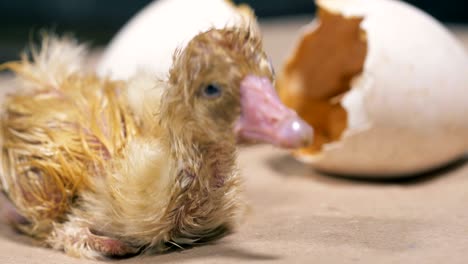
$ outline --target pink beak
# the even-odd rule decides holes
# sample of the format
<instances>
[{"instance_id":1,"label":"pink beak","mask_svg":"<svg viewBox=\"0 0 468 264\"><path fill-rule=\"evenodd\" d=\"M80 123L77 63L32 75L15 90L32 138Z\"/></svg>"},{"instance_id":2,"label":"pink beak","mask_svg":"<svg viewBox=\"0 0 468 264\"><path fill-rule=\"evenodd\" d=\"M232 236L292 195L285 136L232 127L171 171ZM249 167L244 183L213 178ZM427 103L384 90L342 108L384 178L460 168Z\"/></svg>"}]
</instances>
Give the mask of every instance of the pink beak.
<instances>
[{"instance_id":1,"label":"pink beak","mask_svg":"<svg viewBox=\"0 0 468 264\"><path fill-rule=\"evenodd\" d=\"M282 104L270 80L266 78L250 75L243 79L241 83L241 101L242 113L236 125L235 130L240 141L254 141L267 143L284 148L296 148L305 147L312 143L313 137L313 129L292 110Z\"/></svg>"}]
</instances>

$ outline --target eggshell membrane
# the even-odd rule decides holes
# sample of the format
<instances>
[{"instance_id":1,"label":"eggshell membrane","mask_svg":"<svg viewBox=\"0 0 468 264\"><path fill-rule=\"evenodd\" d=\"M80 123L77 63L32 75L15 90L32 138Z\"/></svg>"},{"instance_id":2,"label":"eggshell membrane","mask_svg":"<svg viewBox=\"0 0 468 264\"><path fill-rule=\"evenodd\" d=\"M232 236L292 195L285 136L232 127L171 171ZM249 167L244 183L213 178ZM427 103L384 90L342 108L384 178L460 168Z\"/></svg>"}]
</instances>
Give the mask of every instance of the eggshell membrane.
<instances>
[{"instance_id":1,"label":"eggshell membrane","mask_svg":"<svg viewBox=\"0 0 468 264\"><path fill-rule=\"evenodd\" d=\"M303 30L302 36L279 77L278 84L279 94L285 104L293 108L315 128L317 142L309 148L296 151L294 155L300 160L311 164L316 168L327 172L360 177L386 178L391 177L403 177L441 166L463 155L468 148L468 60L466 52L460 43L441 25L431 17L405 3L391 0L321 0L316 2L319 8L317 20Z\"/></svg>"},{"instance_id":2,"label":"eggshell membrane","mask_svg":"<svg viewBox=\"0 0 468 264\"><path fill-rule=\"evenodd\" d=\"M211 28L223 28L227 26L235 26L239 24L242 18L249 18L250 10L244 6L236 6L228 0L159 0L152 2L126 24L123 28L114 38L106 49L103 56L98 65L98 73L102 76L108 76L114 79L128 79L138 70L142 69L155 74L164 76L169 70L172 64L172 58L176 49L181 49L196 35Z\"/></svg>"}]
</instances>

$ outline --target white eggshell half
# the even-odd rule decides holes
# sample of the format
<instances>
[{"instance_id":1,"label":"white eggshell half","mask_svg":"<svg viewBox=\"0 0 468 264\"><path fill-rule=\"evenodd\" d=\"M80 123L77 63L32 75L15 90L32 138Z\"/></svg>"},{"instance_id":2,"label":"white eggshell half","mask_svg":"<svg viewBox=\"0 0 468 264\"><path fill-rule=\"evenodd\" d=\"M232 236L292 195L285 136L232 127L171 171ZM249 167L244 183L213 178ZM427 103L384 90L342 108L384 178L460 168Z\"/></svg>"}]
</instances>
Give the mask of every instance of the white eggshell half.
<instances>
[{"instance_id":1,"label":"white eggshell half","mask_svg":"<svg viewBox=\"0 0 468 264\"><path fill-rule=\"evenodd\" d=\"M389 177L401 177L425 171L445 164L463 155L468 150L468 59L466 51L450 32L430 16L405 3L391 0L320 0L316 3L325 10L348 17L364 17L360 26L366 33L368 49L363 72L352 81L351 88L344 96L341 102L348 115L348 124L340 140L322 146L321 152L315 155L299 155L299 159L321 170L332 173L380 178ZM310 26L306 30L313 30Z\"/></svg>"},{"instance_id":2,"label":"white eggshell half","mask_svg":"<svg viewBox=\"0 0 468 264\"><path fill-rule=\"evenodd\" d=\"M140 68L156 74L166 74L172 63L172 56L177 48L182 48L196 35L211 28L219 28L236 25L242 19L239 11L231 2L224 0L159 0L151 3L126 24L123 28L115 37L107 48L98 66L99 75L108 76L115 79L126 79L130 77Z\"/></svg>"}]
</instances>

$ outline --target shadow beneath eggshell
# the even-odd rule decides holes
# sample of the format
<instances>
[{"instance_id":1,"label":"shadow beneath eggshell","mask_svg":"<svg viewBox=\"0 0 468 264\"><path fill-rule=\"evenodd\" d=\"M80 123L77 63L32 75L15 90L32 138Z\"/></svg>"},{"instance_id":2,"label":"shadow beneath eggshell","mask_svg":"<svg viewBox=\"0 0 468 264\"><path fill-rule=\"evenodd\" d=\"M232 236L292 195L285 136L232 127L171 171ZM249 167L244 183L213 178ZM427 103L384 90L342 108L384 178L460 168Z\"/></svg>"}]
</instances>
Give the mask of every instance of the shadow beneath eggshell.
<instances>
[{"instance_id":1,"label":"shadow beneath eggshell","mask_svg":"<svg viewBox=\"0 0 468 264\"><path fill-rule=\"evenodd\" d=\"M321 174L336 178L341 178L353 180L359 182L363 182L377 184L389 184L412 185L418 185L430 182L443 176L449 173L457 170L466 165L468 161L468 157L465 156L438 167L433 168L422 172L412 174L400 175L388 175L384 177L375 176L349 175L329 173L318 170Z\"/></svg>"},{"instance_id":2,"label":"shadow beneath eggshell","mask_svg":"<svg viewBox=\"0 0 468 264\"><path fill-rule=\"evenodd\" d=\"M300 162L295 159L290 155L285 154L268 157L266 160L266 163L269 168L281 175L285 177L305 177L310 178L317 182L323 183L329 185L346 185L355 183L354 179L324 173L320 172L308 165Z\"/></svg>"},{"instance_id":3,"label":"shadow beneath eggshell","mask_svg":"<svg viewBox=\"0 0 468 264\"><path fill-rule=\"evenodd\" d=\"M360 182L374 184L398 184L407 185L420 184L431 181L453 171L459 169L468 163L468 155L467 155L443 165L423 172L413 174L401 175L388 175L384 177L380 176L371 176L331 173L315 169L308 165L298 161L288 154L270 157L266 162L269 167L280 174L287 176L311 177L320 182L331 184L346 184Z\"/></svg>"}]
</instances>

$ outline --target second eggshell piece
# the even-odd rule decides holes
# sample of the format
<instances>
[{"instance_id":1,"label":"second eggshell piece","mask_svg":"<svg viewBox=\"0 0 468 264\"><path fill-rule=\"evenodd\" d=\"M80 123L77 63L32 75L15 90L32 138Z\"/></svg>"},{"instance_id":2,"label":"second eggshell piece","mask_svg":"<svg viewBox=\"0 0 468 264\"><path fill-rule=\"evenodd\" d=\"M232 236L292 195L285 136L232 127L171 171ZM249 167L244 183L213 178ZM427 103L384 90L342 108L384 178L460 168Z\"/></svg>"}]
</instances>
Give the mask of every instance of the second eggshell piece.
<instances>
[{"instance_id":1,"label":"second eggshell piece","mask_svg":"<svg viewBox=\"0 0 468 264\"><path fill-rule=\"evenodd\" d=\"M466 51L450 32L430 16L403 2L388 0L318 0L318 18L304 29L297 44L278 79L279 94L283 101L294 109L315 128L316 136L315 144L306 149L299 150L294 153L295 157L323 171L353 176L377 178L402 177L439 167L463 155L468 150L468 60Z\"/></svg>"},{"instance_id":2,"label":"second eggshell piece","mask_svg":"<svg viewBox=\"0 0 468 264\"><path fill-rule=\"evenodd\" d=\"M154 0L131 19L117 34L106 49L98 65L98 73L103 76L107 76L116 79L127 79L133 76L138 70L144 70L158 76L166 76L172 64L173 56L177 49L181 49L196 35L211 28L223 28L227 26L233 27L241 25L243 20L248 20L250 24L256 25L255 18L250 8L242 5L238 6L228 0Z\"/></svg>"}]
</instances>

